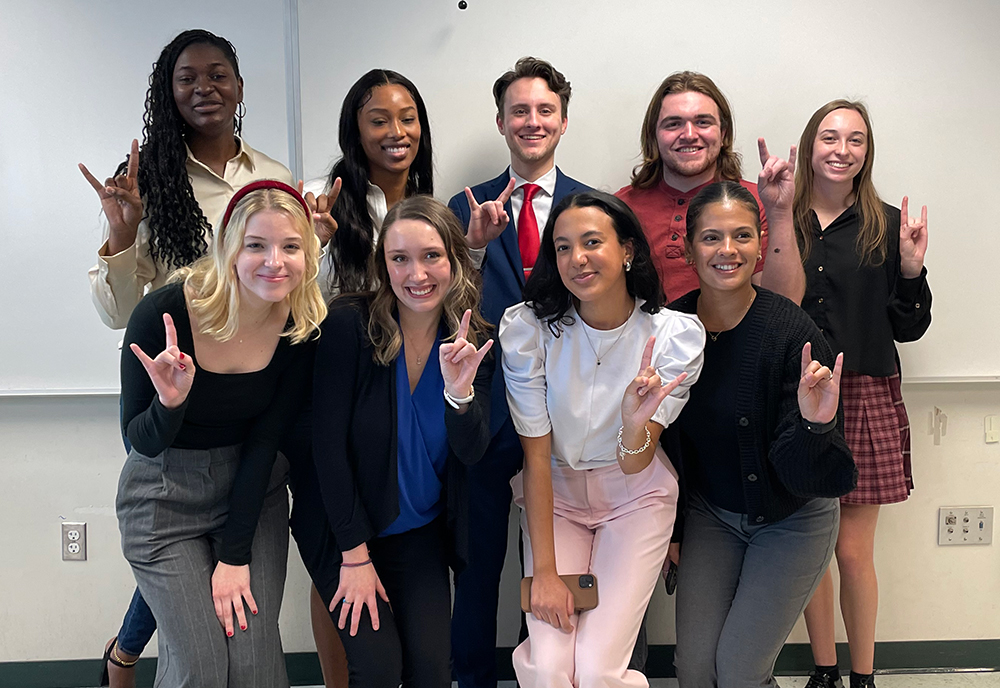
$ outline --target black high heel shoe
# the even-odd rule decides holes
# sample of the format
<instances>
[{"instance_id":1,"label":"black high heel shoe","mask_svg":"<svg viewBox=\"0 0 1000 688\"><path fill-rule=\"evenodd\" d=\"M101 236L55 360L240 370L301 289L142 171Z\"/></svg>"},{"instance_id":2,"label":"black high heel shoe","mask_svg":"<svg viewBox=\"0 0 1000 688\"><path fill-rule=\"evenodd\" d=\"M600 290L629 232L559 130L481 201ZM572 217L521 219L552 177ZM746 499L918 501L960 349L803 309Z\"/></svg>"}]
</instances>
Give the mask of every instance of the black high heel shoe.
<instances>
[{"instance_id":1,"label":"black high heel shoe","mask_svg":"<svg viewBox=\"0 0 1000 688\"><path fill-rule=\"evenodd\" d=\"M134 669L138 659L131 662L127 662L121 659L115 651L117 644L117 636L110 640L106 647L103 657L100 681L98 685L102 687L110 686L110 679L108 667L108 662L118 667L125 669Z\"/></svg>"}]
</instances>

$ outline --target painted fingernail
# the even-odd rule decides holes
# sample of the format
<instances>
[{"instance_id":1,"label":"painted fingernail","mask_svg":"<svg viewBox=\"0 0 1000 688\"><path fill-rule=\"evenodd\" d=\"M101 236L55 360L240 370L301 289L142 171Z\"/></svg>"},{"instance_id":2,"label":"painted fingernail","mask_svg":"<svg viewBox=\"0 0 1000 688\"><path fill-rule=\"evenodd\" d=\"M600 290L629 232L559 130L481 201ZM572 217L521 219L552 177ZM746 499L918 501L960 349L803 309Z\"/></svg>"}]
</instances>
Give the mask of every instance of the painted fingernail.
<instances>
[{"instance_id":1,"label":"painted fingernail","mask_svg":"<svg viewBox=\"0 0 1000 688\"><path fill-rule=\"evenodd\" d=\"M235 634L231 631L227 631L227 636L229 637L231 637Z\"/></svg>"},{"instance_id":2,"label":"painted fingernail","mask_svg":"<svg viewBox=\"0 0 1000 688\"><path fill-rule=\"evenodd\" d=\"M252 614L257 615L258 611L255 609L250 611L252 611Z\"/></svg>"},{"instance_id":3,"label":"painted fingernail","mask_svg":"<svg viewBox=\"0 0 1000 688\"><path fill-rule=\"evenodd\" d=\"M179 353L179 358L180 360L184 360L185 357L183 353Z\"/></svg>"},{"instance_id":4,"label":"painted fingernail","mask_svg":"<svg viewBox=\"0 0 1000 688\"><path fill-rule=\"evenodd\" d=\"M179 363L179 367L181 370L185 370L186 368L185 364Z\"/></svg>"},{"instance_id":5,"label":"painted fingernail","mask_svg":"<svg viewBox=\"0 0 1000 688\"><path fill-rule=\"evenodd\" d=\"M242 625L240 626L241 630L245 631L247 627L246 625Z\"/></svg>"}]
</instances>

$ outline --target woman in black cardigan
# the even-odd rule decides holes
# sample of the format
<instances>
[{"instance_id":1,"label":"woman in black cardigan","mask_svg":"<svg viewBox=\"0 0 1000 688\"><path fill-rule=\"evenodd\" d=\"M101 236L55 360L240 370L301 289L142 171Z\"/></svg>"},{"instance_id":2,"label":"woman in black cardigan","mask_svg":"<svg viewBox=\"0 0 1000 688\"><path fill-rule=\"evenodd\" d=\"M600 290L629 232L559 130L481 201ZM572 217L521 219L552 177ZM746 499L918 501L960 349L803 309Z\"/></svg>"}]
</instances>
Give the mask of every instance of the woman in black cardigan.
<instances>
[{"instance_id":1,"label":"woman in black cardigan","mask_svg":"<svg viewBox=\"0 0 1000 688\"><path fill-rule=\"evenodd\" d=\"M686 254L698 273L701 288L675 301L671 308L697 314L708 332L703 372L669 438L668 454L681 465L683 514L677 521L670 559L678 561L676 667L681 688L775 686L772 667L780 649L831 559L839 522L839 502L834 498L852 489L857 471L837 423L842 355L835 359L817 327L802 310L785 298L750 283L761 249L758 205L752 195L736 183L724 182L707 186L692 200L687 215ZM785 193L792 184L786 163L779 163L784 171L783 181L760 193Z\"/></svg>"},{"instance_id":2,"label":"woman in black cardigan","mask_svg":"<svg viewBox=\"0 0 1000 688\"><path fill-rule=\"evenodd\" d=\"M489 390L493 360L481 365L491 346L486 324L478 314L478 275L468 257L461 226L447 207L425 195L400 201L386 216L375 251L376 288L374 293L341 297L332 305L317 352L314 378L313 455L326 521L319 527L330 532L299 545L317 588L337 625L347 653L351 686L450 686L450 596L448 564L459 565L465 532L464 467L480 459L489 441Z\"/></svg>"}]
</instances>

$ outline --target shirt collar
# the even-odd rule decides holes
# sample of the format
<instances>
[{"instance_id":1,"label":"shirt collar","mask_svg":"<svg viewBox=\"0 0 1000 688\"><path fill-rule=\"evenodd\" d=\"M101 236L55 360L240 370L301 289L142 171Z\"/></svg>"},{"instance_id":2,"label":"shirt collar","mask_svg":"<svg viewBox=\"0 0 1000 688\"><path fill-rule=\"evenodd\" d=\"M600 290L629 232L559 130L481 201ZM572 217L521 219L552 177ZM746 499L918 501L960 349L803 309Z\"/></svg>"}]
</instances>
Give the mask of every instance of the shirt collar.
<instances>
[{"instance_id":1,"label":"shirt collar","mask_svg":"<svg viewBox=\"0 0 1000 688\"><path fill-rule=\"evenodd\" d=\"M711 180L688 191L684 192L678 190L672 187L665 182L661 174L659 181L659 185L663 192L674 199L683 198L688 200L694 197L702 189L718 180Z\"/></svg>"},{"instance_id":2,"label":"shirt collar","mask_svg":"<svg viewBox=\"0 0 1000 688\"><path fill-rule=\"evenodd\" d=\"M511 178L515 180L515 190L521 189L526 184L533 183L540 187L542 191L550 197L554 195L555 187L557 179L557 170L554 164L551 170L533 182L530 182L517 174L512 167L508 167L508 171Z\"/></svg>"},{"instance_id":3,"label":"shirt collar","mask_svg":"<svg viewBox=\"0 0 1000 688\"><path fill-rule=\"evenodd\" d=\"M244 159L251 172L254 172L256 167L255 160L252 154L252 149L244 143L241 137L233 135L237 142L238 148L236 154L231 160ZM214 173L210 168L195 157L186 142L184 142L188 162L192 163Z\"/></svg>"}]
</instances>

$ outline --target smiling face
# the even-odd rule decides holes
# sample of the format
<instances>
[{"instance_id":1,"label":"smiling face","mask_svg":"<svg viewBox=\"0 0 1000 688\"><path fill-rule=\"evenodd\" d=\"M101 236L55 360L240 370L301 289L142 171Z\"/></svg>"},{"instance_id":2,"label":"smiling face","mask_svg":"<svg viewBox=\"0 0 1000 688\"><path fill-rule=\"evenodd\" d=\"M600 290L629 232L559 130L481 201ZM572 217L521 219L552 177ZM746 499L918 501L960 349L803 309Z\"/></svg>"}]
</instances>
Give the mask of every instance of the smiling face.
<instances>
[{"instance_id":1,"label":"smiling face","mask_svg":"<svg viewBox=\"0 0 1000 688\"><path fill-rule=\"evenodd\" d=\"M390 283L400 309L407 309L415 313L440 312L452 281L452 267L443 241L438 231L431 225L421 220L399 219L387 228L384 240L385 261Z\"/></svg>"},{"instance_id":2,"label":"smiling face","mask_svg":"<svg viewBox=\"0 0 1000 688\"><path fill-rule=\"evenodd\" d=\"M853 183L854 178L860 173L864 165L868 150L868 130L860 113L853 109L842 108L834 110L825 116L820 124L814 141L811 161L815 182L837 184Z\"/></svg>"},{"instance_id":3,"label":"smiling face","mask_svg":"<svg viewBox=\"0 0 1000 688\"><path fill-rule=\"evenodd\" d=\"M406 88L395 83L376 87L357 115L362 147L369 163L369 174L373 177L378 177L379 173L407 174L417 154L421 135L421 129L416 103Z\"/></svg>"},{"instance_id":4,"label":"smiling face","mask_svg":"<svg viewBox=\"0 0 1000 688\"><path fill-rule=\"evenodd\" d=\"M536 168L542 167L549 168L553 162L556 148L562 135L566 131L568 120L563 116L560 97L550 89L544 79L537 77L525 77L513 81L508 87L504 96L503 113L497 117L497 127L505 138L513 159Z\"/></svg>"},{"instance_id":5,"label":"smiling face","mask_svg":"<svg viewBox=\"0 0 1000 688\"><path fill-rule=\"evenodd\" d=\"M690 188L712 180L716 172L716 163L720 153L723 136L719 108L713 99L699 92L686 91L665 96L662 101L656 131L658 148L663 167L664 180L676 188L686 187ZM671 180L682 180L676 183Z\"/></svg>"},{"instance_id":6,"label":"smiling face","mask_svg":"<svg viewBox=\"0 0 1000 688\"><path fill-rule=\"evenodd\" d=\"M757 224L760 217L743 205L729 200L706 205L702 210L693 233L689 230L686 245L688 259L693 260L703 291L710 289L726 291L744 288L751 278L760 255L761 247Z\"/></svg>"},{"instance_id":7,"label":"smiling face","mask_svg":"<svg viewBox=\"0 0 1000 688\"><path fill-rule=\"evenodd\" d=\"M241 249L236 256L235 267L239 283L240 299L270 303L282 302L301 282L305 271L305 254L303 248L303 238L292 218L284 212L268 209L256 212L247 220Z\"/></svg>"},{"instance_id":8,"label":"smiling face","mask_svg":"<svg viewBox=\"0 0 1000 688\"><path fill-rule=\"evenodd\" d=\"M205 43L195 43L184 49L178 57L173 69L172 84L174 101L182 118L195 134L206 136L232 133L234 129L236 110L243 97L243 80L238 78L233 67L219 48Z\"/></svg>"},{"instance_id":9,"label":"smiling face","mask_svg":"<svg viewBox=\"0 0 1000 688\"><path fill-rule=\"evenodd\" d=\"M562 212L556 220L553 236L557 268L563 283L575 298L584 303L595 303L607 298L620 299L627 293L625 263L632 260L632 247L630 243L622 244L610 217L597 207L573 207Z\"/></svg>"}]
</instances>

